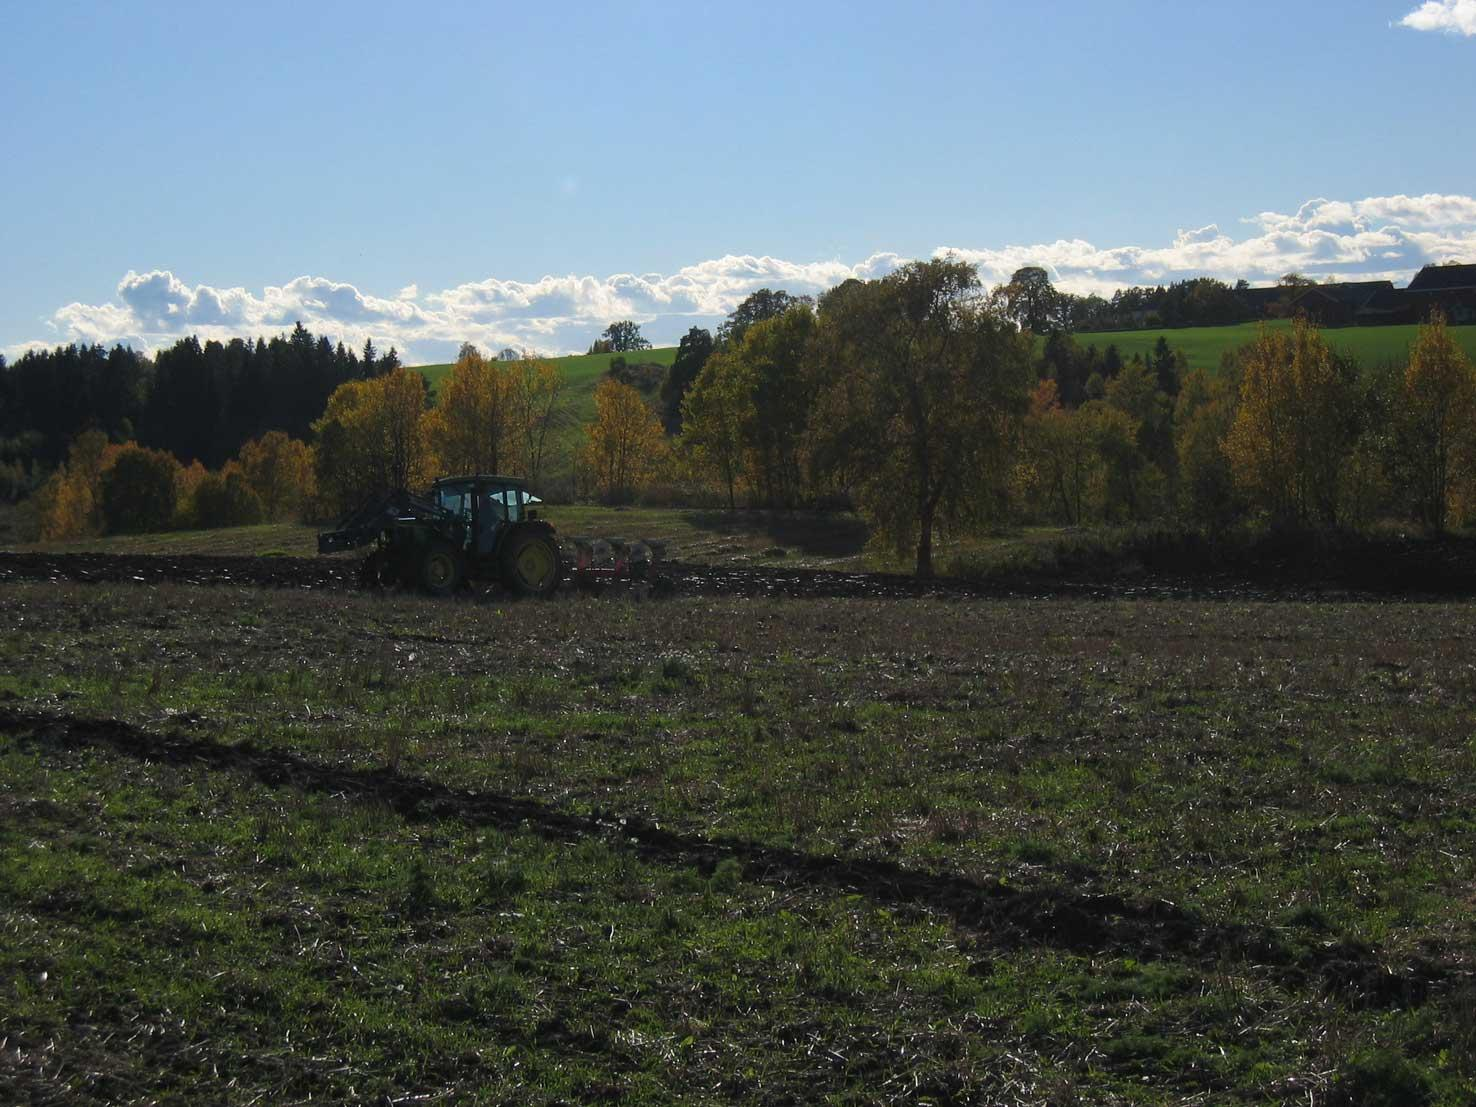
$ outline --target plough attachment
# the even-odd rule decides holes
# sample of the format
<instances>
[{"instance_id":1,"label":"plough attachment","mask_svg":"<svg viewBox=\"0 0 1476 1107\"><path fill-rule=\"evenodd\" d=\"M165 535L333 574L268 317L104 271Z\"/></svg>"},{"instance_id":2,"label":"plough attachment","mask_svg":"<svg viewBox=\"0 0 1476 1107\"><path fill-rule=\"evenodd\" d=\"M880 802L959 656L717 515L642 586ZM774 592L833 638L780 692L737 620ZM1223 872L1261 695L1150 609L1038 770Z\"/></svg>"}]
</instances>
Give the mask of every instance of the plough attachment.
<instances>
[{"instance_id":1,"label":"plough attachment","mask_svg":"<svg viewBox=\"0 0 1476 1107\"><path fill-rule=\"evenodd\" d=\"M652 540L574 536L565 540L570 549L566 561L572 583L583 590L595 590L613 583L630 583L658 590L669 590L670 581L660 576L658 567L665 554L664 543Z\"/></svg>"}]
</instances>

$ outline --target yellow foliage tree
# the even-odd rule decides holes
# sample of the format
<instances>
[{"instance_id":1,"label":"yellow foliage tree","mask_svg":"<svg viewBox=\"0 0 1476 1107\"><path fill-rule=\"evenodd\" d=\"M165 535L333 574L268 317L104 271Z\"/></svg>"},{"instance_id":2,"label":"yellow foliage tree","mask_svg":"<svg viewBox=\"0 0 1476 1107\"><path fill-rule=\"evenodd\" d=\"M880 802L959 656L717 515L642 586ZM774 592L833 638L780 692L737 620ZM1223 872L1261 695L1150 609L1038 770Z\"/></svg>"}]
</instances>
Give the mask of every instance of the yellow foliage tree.
<instances>
[{"instance_id":1,"label":"yellow foliage tree","mask_svg":"<svg viewBox=\"0 0 1476 1107\"><path fill-rule=\"evenodd\" d=\"M1438 313L1417 331L1404 376L1399 436L1400 457L1412 491L1415 509L1421 521L1437 532L1444 531L1453 505L1471 478L1476 414L1476 379L1471 362L1448 332L1446 318Z\"/></svg>"},{"instance_id":2,"label":"yellow foliage tree","mask_svg":"<svg viewBox=\"0 0 1476 1107\"><path fill-rule=\"evenodd\" d=\"M553 362L529 358L510 364L510 390L512 414L512 431L516 456L516 471L536 484L547 460L553 434L565 421L567 404L561 376Z\"/></svg>"},{"instance_id":3,"label":"yellow foliage tree","mask_svg":"<svg viewBox=\"0 0 1476 1107\"><path fill-rule=\"evenodd\" d=\"M261 502L263 517L269 522L302 519L316 495L316 481L311 447L279 431L271 431L260 438L245 442L239 453L240 466L247 480Z\"/></svg>"},{"instance_id":4,"label":"yellow foliage tree","mask_svg":"<svg viewBox=\"0 0 1476 1107\"><path fill-rule=\"evenodd\" d=\"M660 421L635 388L607 377L598 386L595 393L596 419L585 428L585 441L579 452L579 461L593 490L604 502L627 502L653 479L667 456L667 446Z\"/></svg>"},{"instance_id":5,"label":"yellow foliage tree","mask_svg":"<svg viewBox=\"0 0 1476 1107\"><path fill-rule=\"evenodd\" d=\"M102 505L102 488L104 476L123 447L110 443L103 431L91 430L78 435L69 446L68 458L37 491L35 501L40 539L49 541L66 540L99 533L103 528Z\"/></svg>"},{"instance_id":6,"label":"yellow foliage tree","mask_svg":"<svg viewBox=\"0 0 1476 1107\"><path fill-rule=\"evenodd\" d=\"M208 471L199 460L195 459L189 466L181 466L175 473L176 505L176 526L183 528L193 528L198 526L196 499L198 488L208 475Z\"/></svg>"},{"instance_id":7,"label":"yellow foliage tree","mask_svg":"<svg viewBox=\"0 0 1476 1107\"><path fill-rule=\"evenodd\" d=\"M1101 481L1102 462L1091 419L1061 406L1055 381L1045 380L1034 391L1022 430L1023 459L1029 467L1036 490L1059 506L1061 518L1070 525L1081 524L1090 505L1089 494Z\"/></svg>"},{"instance_id":8,"label":"yellow foliage tree","mask_svg":"<svg viewBox=\"0 0 1476 1107\"><path fill-rule=\"evenodd\" d=\"M1222 446L1234 421L1236 392L1233 384L1222 377L1212 377L1204 369L1196 369L1184 379L1176 402L1174 420L1175 449L1178 467L1180 508L1187 518L1211 530L1221 530L1231 522L1236 512L1234 481L1229 460Z\"/></svg>"},{"instance_id":9,"label":"yellow foliage tree","mask_svg":"<svg viewBox=\"0 0 1476 1107\"><path fill-rule=\"evenodd\" d=\"M1290 332L1262 329L1254 343L1245 349L1239 406L1224 445L1236 482L1275 524L1312 523L1335 527L1339 514L1340 469L1354 439L1348 413L1353 410L1353 384L1314 325L1298 318Z\"/></svg>"},{"instance_id":10,"label":"yellow foliage tree","mask_svg":"<svg viewBox=\"0 0 1476 1107\"><path fill-rule=\"evenodd\" d=\"M422 489L435 473L436 463L427 432L424 377L402 367L372 380L351 381L339 386L330 397L324 414L312 425L316 435L315 468L319 488L330 510L342 512L370 496L383 495L401 488Z\"/></svg>"},{"instance_id":11,"label":"yellow foliage tree","mask_svg":"<svg viewBox=\"0 0 1476 1107\"><path fill-rule=\"evenodd\" d=\"M426 423L431 445L447 469L459 473L504 473L511 464L513 401L511 376L503 362L485 359L473 345L467 343L439 389L439 402Z\"/></svg>"},{"instance_id":12,"label":"yellow foliage tree","mask_svg":"<svg viewBox=\"0 0 1476 1107\"><path fill-rule=\"evenodd\" d=\"M85 536L89 530L89 520L93 512L93 501L82 482L73 477L64 463L45 480L35 494L34 500L39 538L43 541L63 541Z\"/></svg>"}]
</instances>

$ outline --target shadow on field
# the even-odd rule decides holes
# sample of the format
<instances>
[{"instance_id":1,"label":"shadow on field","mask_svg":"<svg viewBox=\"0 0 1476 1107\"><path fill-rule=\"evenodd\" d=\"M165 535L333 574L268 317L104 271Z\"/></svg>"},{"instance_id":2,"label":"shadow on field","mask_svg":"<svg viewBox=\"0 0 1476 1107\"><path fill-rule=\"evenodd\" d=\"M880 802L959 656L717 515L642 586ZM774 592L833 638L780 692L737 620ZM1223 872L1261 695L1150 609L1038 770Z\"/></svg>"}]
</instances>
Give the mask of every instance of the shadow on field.
<instances>
[{"instance_id":1,"label":"shadow on field","mask_svg":"<svg viewBox=\"0 0 1476 1107\"><path fill-rule=\"evenodd\" d=\"M868 538L868 530L864 521L856 516L815 512L747 510L743 511L695 510L687 512L685 517L693 526L719 534L745 533L767 535L777 545L796 550L806 555L830 557L846 557L860 554Z\"/></svg>"},{"instance_id":2,"label":"shadow on field","mask_svg":"<svg viewBox=\"0 0 1476 1107\"><path fill-rule=\"evenodd\" d=\"M811 886L859 895L879 904L944 913L972 933L974 949L1045 945L1080 953L1110 952L1143 960L1174 956L1210 965L1229 960L1263 966L1285 986L1327 988L1360 1007L1406 1007L1422 1004L1433 990L1453 979L1451 968L1423 958L1401 968L1385 964L1373 947L1348 939L1297 944L1269 928L1208 921L1194 911L1160 900L1134 900L1111 894L1084 894L1063 886L1023 888L946 873L911 869L883 859L835 857L748 841L669 831L642 819L570 814L533 800L460 790L384 769L362 770L325 766L286 751L258 748L250 743L224 744L182 732L150 732L115 719L91 719L0 709L0 731L33 746L64 748L93 746L151 762L241 772L269 787L333 793L383 803L410 821L446 819L565 841L594 837L653 862L694 866L709 873L725 860L737 859L747 880L783 886Z\"/></svg>"}]
</instances>

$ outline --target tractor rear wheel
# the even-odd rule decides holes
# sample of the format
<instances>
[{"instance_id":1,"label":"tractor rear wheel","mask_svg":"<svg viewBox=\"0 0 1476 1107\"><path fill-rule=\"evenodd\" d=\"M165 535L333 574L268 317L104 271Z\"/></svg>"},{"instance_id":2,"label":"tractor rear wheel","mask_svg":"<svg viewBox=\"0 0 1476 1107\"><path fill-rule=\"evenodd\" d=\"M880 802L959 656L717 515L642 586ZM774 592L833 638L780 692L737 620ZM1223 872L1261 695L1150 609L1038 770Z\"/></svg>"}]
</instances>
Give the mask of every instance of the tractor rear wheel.
<instances>
[{"instance_id":1,"label":"tractor rear wheel","mask_svg":"<svg viewBox=\"0 0 1476 1107\"><path fill-rule=\"evenodd\" d=\"M536 531L524 531L511 536L502 557L502 581L504 586L518 594L532 596L549 596L558 588L561 569L558 547L552 538Z\"/></svg>"},{"instance_id":2,"label":"tractor rear wheel","mask_svg":"<svg viewBox=\"0 0 1476 1107\"><path fill-rule=\"evenodd\" d=\"M419 566L419 582L423 590L432 596L446 596L454 592L463 580L464 572L461 558L455 549L442 545L435 545L425 552Z\"/></svg>"}]
</instances>

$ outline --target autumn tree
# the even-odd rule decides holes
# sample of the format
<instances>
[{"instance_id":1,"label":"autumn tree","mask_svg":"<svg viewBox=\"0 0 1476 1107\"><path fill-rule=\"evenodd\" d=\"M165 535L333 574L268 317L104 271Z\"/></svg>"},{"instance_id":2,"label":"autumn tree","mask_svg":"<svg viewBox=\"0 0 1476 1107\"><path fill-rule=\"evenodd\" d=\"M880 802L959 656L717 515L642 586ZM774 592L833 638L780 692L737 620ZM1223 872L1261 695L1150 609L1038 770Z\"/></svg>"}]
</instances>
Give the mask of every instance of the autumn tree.
<instances>
[{"instance_id":1,"label":"autumn tree","mask_svg":"<svg viewBox=\"0 0 1476 1107\"><path fill-rule=\"evenodd\" d=\"M74 478L64 463L53 471L35 492L32 500L38 536L42 541L63 541L84 536L90 532L90 520L93 513L93 502L82 483Z\"/></svg>"},{"instance_id":2,"label":"autumn tree","mask_svg":"<svg viewBox=\"0 0 1476 1107\"><path fill-rule=\"evenodd\" d=\"M102 431L93 429L76 436L69 445L66 459L37 490L35 507L38 530L42 540L62 540L100 533L105 524L102 508L103 477L116 459L122 447L111 443Z\"/></svg>"},{"instance_id":3,"label":"autumn tree","mask_svg":"<svg viewBox=\"0 0 1476 1107\"><path fill-rule=\"evenodd\" d=\"M436 462L427 431L425 414L426 380L418 373L400 367L374 379L347 382L333 391L324 414L312 425L317 437L314 454L318 486L332 510L342 512L368 497L388 494L394 490L423 488L433 476Z\"/></svg>"},{"instance_id":4,"label":"autumn tree","mask_svg":"<svg viewBox=\"0 0 1476 1107\"><path fill-rule=\"evenodd\" d=\"M1221 530L1230 524L1238 512L1234 478L1224 444L1234 420L1238 387L1235 379L1223 375L1214 377L1201 368L1190 373L1182 382L1175 406L1174 421L1174 443L1177 466L1178 509L1183 519L1213 531Z\"/></svg>"},{"instance_id":5,"label":"autumn tree","mask_svg":"<svg viewBox=\"0 0 1476 1107\"><path fill-rule=\"evenodd\" d=\"M456 362L438 390L438 403L427 425L432 446L447 470L462 473L500 473L508 469L514 444L514 400L511 374L504 362L486 360L474 346L465 343Z\"/></svg>"},{"instance_id":6,"label":"autumn tree","mask_svg":"<svg viewBox=\"0 0 1476 1107\"><path fill-rule=\"evenodd\" d=\"M176 505L176 475L180 465L171 454L130 443L122 447L102 477L102 511L109 533L145 533L166 530L173 524Z\"/></svg>"},{"instance_id":7,"label":"autumn tree","mask_svg":"<svg viewBox=\"0 0 1476 1107\"><path fill-rule=\"evenodd\" d=\"M606 376L597 386L595 394L596 419L585 428L585 441L579 451L579 461L597 495L605 502L627 502L650 481L666 455L666 444L660 421L636 389Z\"/></svg>"},{"instance_id":8,"label":"autumn tree","mask_svg":"<svg viewBox=\"0 0 1476 1107\"><path fill-rule=\"evenodd\" d=\"M712 481L725 490L730 510L736 508L736 490L745 473L747 450L746 429L754 418L752 375L748 363L733 354L717 353L706 361L682 402L682 432L680 442L683 455L701 479Z\"/></svg>"},{"instance_id":9,"label":"autumn tree","mask_svg":"<svg viewBox=\"0 0 1476 1107\"><path fill-rule=\"evenodd\" d=\"M1166 473L1172 470L1174 459L1172 424L1173 400L1160 388L1155 370L1135 355L1104 387L1104 399L1111 406L1122 412L1137 424L1136 443L1144 459Z\"/></svg>"},{"instance_id":10,"label":"autumn tree","mask_svg":"<svg viewBox=\"0 0 1476 1107\"><path fill-rule=\"evenodd\" d=\"M191 529L199 526L196 516L196 495L200 486L210 474L200 460L196 459L188 465L183 465L175 471L175 496L176 504L174 526L180 529Z\"/></svg>"},{"instance_id":11,"label":"autumn tree","mask_svg":"<svg viewBox=\"0 0 1476 1107\"><path fill-rule=\"evenodd\" d=\"M932 576L934 532L943 524L960 525L984 516L1002 495L1031 380L1032 341L983 303L976 269L963 261L943 258L909 263L879 281L847 281L822 298L817 346L825 381L816 406L817 458L847 481L879 540L902 554L912 547L918 576Z\"/></svg>"},{"instance_id":12,"label":"autumn tree","mask_svg":"<svg viewBox=\"0 0 1476 1107\"><path fill-rule=\"evenodd\" d=\"M1436 532L1444 531L1460 486L1470 479L1476 439L1476 383L1472 363L1450 335L1444 315L1437 313L1417 331L1404 376L1397 435L1398 463L1412 495L1418 520Z\"/></svg>"},{"instance_id":13,"label":"autumn tree","mask_svg":"<svg viewBox=\"0 0 1476 1107\"><path fill-rule=\"evenodd\" d=\"M807 303L799 303L779 315L752 324L726 354L745 366L744 379L749 383L751 411L743 426L744 440L749 455L746 464L749 480L762 502L769 507L794 507L809 498L809 445L807 432L819 385L812 346L816 322L814 311Z\"/></svg>"},{"instance_id":14,"label":"autumn tree","mask_svg":"<svg viewBox=\"0 0 1476 1107\"><path fill-rule=\"evenodd\" d=\"M1029 468L1029 488L1059 509L1059 517L1069 525L1078 525L1084 521L1091 506L1090 497L1093 489L1101 484L1102 461L1092 416L1079 409L1066 409L1060 402L1056 381L1042 381L1031 397L1029 410L1024 420L1022 459Z\"/></svg>"},{"instance_id":15,"label":"autumn tree","mask_svg":"<svg viewBox=\"0 0 1476 1107\"><path fill-rule=\"evenodd\" d=\"M508 367L511 416L511 428L517 472L536 484L540 477L556 432L568 421L568 400L562 377L556 365L550 361L525 358Z\"/></svg>"},{"instance_id":16,"label":"autumn tree","mask_svg":"<svg viewBox=\"0 0 1476 1107\"><path fill-rule=\"evenodd\" d=\"M1096 499L1103 519L1117 522L1138 520L1154 516L1163 508L1166 497L1166 482L1161 470L1146 457L1141 446L1141 423L1126 411L1108 401L1093 400L1082 406L1077 415L1087 423L1090 436L1102 464Z\"/></svg>"},{"instance_id":17,"label":"autumn tree","mask_svg":"<svg viewBox=\"0 0 1476 1107\"><path fill-rule=\"evenodd\" d=\"M1243 351L1243 370L1238 409L1224 444L1237 484L1275 525L1298 524L1338 525L1340 469L1356 435L1356 403L1352 368L1335 357L1315 326L1300 318L1290 331L1262 329L1254 343Z\"/></svg>"},{"instance_id":18,"label":"autumn tree","mask_svg":"<svg viewBox=\"0 0 1476 1107\"><path fill-rule=\"evenodd\" d=\"M262 522L264 513L262 501L239 464L229 462L222 470L206 474L195 489L193 512L195 525L204 529L248 525Z\"/></svg>"},{"instance_id":19,"label":"autumn tree","mask_svg":"<svg viewBox=\"0 0 1476 1107\"><path fill-rule=\"evenodd\" d=\"M238 461L246 480L260 501L262 516L269 522L303 518L315 495L316 487L312 450L307 444L291 438L281 431L273 431L242 445Z\"/></svg>"}]
</instances>

